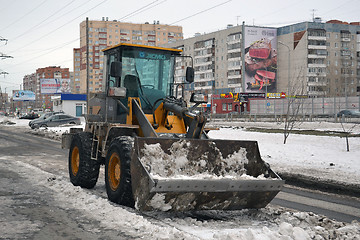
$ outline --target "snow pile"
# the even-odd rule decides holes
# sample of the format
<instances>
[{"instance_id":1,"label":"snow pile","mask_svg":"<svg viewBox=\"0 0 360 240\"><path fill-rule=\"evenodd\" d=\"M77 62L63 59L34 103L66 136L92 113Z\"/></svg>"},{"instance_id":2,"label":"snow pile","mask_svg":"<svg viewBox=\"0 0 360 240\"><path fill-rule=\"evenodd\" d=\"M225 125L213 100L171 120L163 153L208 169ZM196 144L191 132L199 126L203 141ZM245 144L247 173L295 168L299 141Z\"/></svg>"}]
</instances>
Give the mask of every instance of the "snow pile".
<instances>
[{"instance_id":1,"label":"snow pile","mask_svg":"<svg viewBox=\"0 0 360 240\"><path fill-rule=\"evenodd\" d=\"M215 146L211 147L215 152L206 152L199 157L201 158L192 160L189 154L193 154L189 150L190 142L184 140L180 140L173 143L169 149L170 154L167 154L161 147L160 143L152 144L145 144L143 149L141 149L141 156L140 160L152 176L158 178L199 178L203 179L226 178L238 179L243 178L251 178L251 176L246 175L246 170L245 166L248 162L246 155L246 149L242 148L225 158L222 155L220 150ZM211 142L208 143L216 145Z\"/></svg>"},{"instance_id":2,"label":"snow pile","mask_svg":"<svg viewBox=\"0 0 360 240\"><path fill-rule=\"evenodd\" d=\"M15 119L11 119L11 121L8 117L0 116L0 125L14 125L17 123L13 121Z\"/></svg>"}]
</instances>

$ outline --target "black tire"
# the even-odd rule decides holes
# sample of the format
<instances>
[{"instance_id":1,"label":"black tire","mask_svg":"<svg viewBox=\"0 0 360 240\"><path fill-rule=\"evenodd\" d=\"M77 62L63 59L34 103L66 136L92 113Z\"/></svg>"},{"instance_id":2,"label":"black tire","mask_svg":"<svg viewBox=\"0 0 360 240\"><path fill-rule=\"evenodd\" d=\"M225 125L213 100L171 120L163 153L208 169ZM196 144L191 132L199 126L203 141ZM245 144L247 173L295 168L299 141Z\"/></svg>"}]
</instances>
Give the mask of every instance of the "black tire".
<instances>
[{"instance_id":1,"label":"black tire","mask_svg":"<svg viewBox=\"0 0 360 240\"><path fill-rule=\"evenodd\" d=\"M132 138L128 137L116 137L111 143L106 157L105 164L105 182L108 199L113 202L119 204L130 207L134 207L134 201L132 192L130 168L132 144Z\"/></svg>"},{"instance_id":2,"label":"black tire","mask_svg":"<svg viewBox=\"0 0 360 240\"><path fill-rule=\"evenodd\" d=\"M91 154L92 134L88 132L82 132L74 135L73 137L69 153L68 163L70 180L73 185L78 186L89 189L93 188L96 184L98 179L99 174L100 162L91 159Z\"/></svg>"}]
</instances>

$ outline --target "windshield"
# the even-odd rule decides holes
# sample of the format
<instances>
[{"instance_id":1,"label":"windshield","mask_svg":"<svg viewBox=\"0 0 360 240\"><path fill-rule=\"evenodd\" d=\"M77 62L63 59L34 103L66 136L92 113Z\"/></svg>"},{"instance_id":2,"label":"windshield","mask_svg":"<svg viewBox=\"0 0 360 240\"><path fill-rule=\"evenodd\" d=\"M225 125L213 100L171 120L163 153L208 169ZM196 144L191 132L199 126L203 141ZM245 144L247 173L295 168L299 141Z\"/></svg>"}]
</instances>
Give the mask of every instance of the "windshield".
<instances>
[{"instance_id":1,"label":"windshield","mask_svg":"<svg viewBox=\"0 0 360 240\"><path fill-rule=\"evenodd\" d=\"M132 75L138 77L141 84L141 87L143 90L150 89L160 90L163 94L165 96L169 95L171 88L171 84L173 81L173 66L174 58L170 53L166 52L162 52L154 50L146 50L146 51L130 49L124 49L122 53L122 74L121 79L125 79L125 75ZM124 86L124 81L122 81L121 85Z\"/></svg>"}]
</instances>

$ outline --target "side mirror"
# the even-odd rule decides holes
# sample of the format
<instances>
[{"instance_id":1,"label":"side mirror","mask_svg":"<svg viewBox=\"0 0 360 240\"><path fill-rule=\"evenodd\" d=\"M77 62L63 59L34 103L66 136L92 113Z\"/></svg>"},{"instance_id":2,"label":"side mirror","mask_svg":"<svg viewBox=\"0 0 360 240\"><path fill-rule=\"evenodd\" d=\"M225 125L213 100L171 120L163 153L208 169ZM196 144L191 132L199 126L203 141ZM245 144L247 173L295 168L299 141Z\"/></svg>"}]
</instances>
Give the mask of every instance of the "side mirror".
<instances>
[{"instance_id":1,"label":"side mirror","mask_svg":"<svg viewBox=\"0 0 360 240\"><path fill-rule=\"evenodd\" d=\"M189 84L190 83L194 82L194 68L190 67L187 67L186 72L186 80Z\"/></svg>"},{"instance_id":2,"label":"side mirror","mask_svg":"<svg viewBox=\"0 0 360 240\"><path fill-rule=\"evenodd\" d=\"M113 77L121 77L122 67L122 66L121 62L117 61L115 61L111 63L110 70L110 76Z\"/></svg>"},{"instance_id":3,"label":"side mirror","mask_svg":"<svg viewBox=\"0 0 360 240\"><path fill-rule=\"evenodd\" d=\"M192 93L191 97L190 98L190 102L195 103L205 103L209 102L207 100L207 96L203 95L205 94L199 93Z\"/></svg>"}]
</instances>

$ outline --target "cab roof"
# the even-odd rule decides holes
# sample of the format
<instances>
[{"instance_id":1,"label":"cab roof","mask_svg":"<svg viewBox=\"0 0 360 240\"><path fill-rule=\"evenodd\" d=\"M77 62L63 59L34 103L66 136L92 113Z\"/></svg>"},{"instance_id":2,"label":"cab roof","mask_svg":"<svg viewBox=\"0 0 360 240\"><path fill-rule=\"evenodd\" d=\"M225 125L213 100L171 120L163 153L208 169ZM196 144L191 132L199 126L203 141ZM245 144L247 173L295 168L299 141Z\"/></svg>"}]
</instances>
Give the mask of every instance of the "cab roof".
<instances>
[{"instance_id":1,"label":"cab roof","mask_svg":"<svg viewBox=\"0 0 360 240\"><path fill-rule=\"evenodd\" d=\"M134 44L125 43L121 43L104 49L102 51L104 52L113 49L118 48L123 46L126 47L132 47L141 48L154 49L158 50L169 51L179 53L183 51L180 49L167 48L159 47L150 46Z\"/></svg>"}]
</instances>

